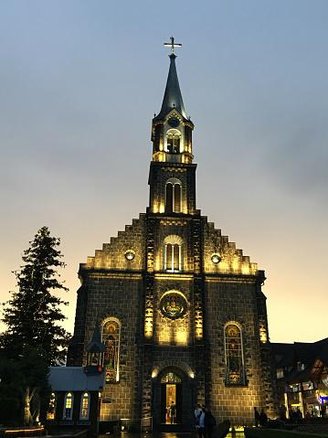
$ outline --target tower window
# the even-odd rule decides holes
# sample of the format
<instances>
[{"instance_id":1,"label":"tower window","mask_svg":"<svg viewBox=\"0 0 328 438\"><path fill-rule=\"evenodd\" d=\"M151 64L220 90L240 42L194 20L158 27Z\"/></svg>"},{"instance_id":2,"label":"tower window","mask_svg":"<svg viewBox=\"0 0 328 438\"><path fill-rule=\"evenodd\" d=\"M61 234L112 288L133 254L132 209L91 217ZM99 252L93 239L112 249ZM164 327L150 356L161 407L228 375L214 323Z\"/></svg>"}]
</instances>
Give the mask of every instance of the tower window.
<instances>
[{"instance_id":1,"label":"tower window","mask_svg":"<svg viewBox=\"0 0 328 438\"><path fill-rule=\"evenodd\" d=\"M226 376L226 384L231 385L245 385L245 373L244 369L243 356L242 335L241 330L236 323L228 323L225 327L224 331L225 343Z\"/></svg>"},{"instance_id":2,"label":"tower window","mask_svg":"<svg viewBox=\"0 0 328 438\"><path fill-rule=\"evenodd\" d=\"M179 131L175 130L169 130L167 134L167 151L170 153L175 154L180 153L180 141L181 135Z\"/></svg>"},{"instance_id":3,"label":"tower window","mask_svg":"<svg viewBox=\"0 0 328 438\"><path fill-rule=\"evenodd\" d=\"M165 196L165 211L169 213L171 212L180 213L181 211L181 183L179 182L173 182L169 181L166 185Z\"/></svg>"}]
</instances>

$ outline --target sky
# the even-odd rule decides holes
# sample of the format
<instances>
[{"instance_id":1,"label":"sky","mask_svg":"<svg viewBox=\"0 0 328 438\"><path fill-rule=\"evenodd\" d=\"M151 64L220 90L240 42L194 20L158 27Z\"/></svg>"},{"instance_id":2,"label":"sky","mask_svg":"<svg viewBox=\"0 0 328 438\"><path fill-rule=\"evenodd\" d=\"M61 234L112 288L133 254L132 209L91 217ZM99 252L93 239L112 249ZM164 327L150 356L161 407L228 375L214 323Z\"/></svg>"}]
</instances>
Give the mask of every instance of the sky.
<instances>
[{"instance_id":1,"label":"sky","mask_svg":"<svg viewBox=\"0 0 328 438\"><path fill-rule=\"evenodd\" d=\"M67 267L60 273L70 290L63 298L68 299L66 329L73 331L79 265L147 208L148 202L148 175L151 156L150 128L152 116L160 110L169 65L168 50L162 46L172 34L184 46L178 50L177 69L185 107L195 125L193 148L197 170L197 207L264 271L267 278L263 290L267 298L270 339L274 342L312 342L326 337L328 245L327 219L328 211L328 2L324 0L212 0L175 2L90 0L3 0L0 4L0 222L0 301L7 301L16 282L12 271L19 269L22 255L39 228L47 225L53 235L61 238L61 248Z\"/></svg>"}]
</instances>

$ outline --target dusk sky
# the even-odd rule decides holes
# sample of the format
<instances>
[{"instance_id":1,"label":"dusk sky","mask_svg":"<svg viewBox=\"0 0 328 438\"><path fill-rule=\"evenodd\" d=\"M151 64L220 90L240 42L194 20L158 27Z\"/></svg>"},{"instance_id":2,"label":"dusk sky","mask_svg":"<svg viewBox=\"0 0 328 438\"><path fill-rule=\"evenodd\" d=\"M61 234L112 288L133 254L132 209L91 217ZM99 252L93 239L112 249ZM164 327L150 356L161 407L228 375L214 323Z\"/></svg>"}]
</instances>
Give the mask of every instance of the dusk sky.
<instances>
[{"instance_id":1,"label":"dusk sky","mask_svg":"<svg viewBox=\"0 0 328 438\"><path fill-rule=\"evenodd\" d=\"M212 222L266 272L267 279L263 290L267 297L270 337L273 342L314 341L327 337L328 198L328 0L228 0L161 2L150 1L72 0L2 0L0 7L0 132L1 162L0 179L1 222L0 301L8 300L16 282L11 271L19 269L22 254L40 227L47 225L52 234L61 238L61 247L67 267L60 273L71 291L63 297L68 300L66 329L73 331L79 265L147 208L148 202L148 174L151 155L150 129L152 116L160 110L169 64L168 51L162 44L172 35L184 46L177 51L177 69L185 107L195 125L193 148L197 170L197 205Z\"/></svg>"}]
</instances>

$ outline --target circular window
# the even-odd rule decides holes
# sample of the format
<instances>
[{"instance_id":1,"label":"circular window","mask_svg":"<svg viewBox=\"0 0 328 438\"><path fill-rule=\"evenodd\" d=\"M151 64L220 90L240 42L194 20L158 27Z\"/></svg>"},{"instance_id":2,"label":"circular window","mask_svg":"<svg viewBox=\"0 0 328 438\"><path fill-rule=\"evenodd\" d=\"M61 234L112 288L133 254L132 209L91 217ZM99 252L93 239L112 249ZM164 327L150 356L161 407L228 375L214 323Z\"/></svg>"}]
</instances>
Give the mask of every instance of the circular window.
<instances>
[{"instance_id":1,"label":"circular window","mask_svg":"<svg viewBox=\"0 0 328 438\"><path fill-rule=\"evenodd\" d=\"M160 302L160 309L163 315L168 318L172 319L176 319L182 317L185 313L187 309L187 302L183 295L177 292L171 292L164 294Z\"/></svg>"},{"instance_id":2,"label":"circular window","mask_svg":"<svg viewBox=\"0 0 328 438\"><path fill-rule=\"evenodd\" d=\"M212 255L211 258L211 259L214 264L218 264L222 259L219 254L216 253Z\"/></svg>"},{"instance_id":3,"label":"circular window","mask_svg":"<svg viewBox=\"0 0 328 438\"><path fill-rule=\"evenodd\" d=\"M128 261L132 261L135 257L135 252L131 250L129 250L125 252L125 257Z\"/></svg>"}]
</instances>

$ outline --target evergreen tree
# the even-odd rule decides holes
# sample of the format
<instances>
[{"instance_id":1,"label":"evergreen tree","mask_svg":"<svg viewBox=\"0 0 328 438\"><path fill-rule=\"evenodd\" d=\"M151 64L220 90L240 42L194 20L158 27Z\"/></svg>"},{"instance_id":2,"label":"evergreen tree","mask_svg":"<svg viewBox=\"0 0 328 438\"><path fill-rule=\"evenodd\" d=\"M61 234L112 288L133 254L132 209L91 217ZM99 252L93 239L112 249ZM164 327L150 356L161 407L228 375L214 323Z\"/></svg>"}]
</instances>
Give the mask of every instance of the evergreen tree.
<instances>
[{"instance_id":1,"label":"evergreen tree","mask_svg":"<svg viewBox=\"0 0 328 438\"><path fill-rule=\"evenodd\" d=\"M42 227L37 233L22 257L24 264L19 271L14 272L17 280L18 292L12 292L12 298L5 304L3 321L9 328L0 336L0 344L4 349L9 357L23 357L26 349L33 349L48 366L57 364L64 359L68 340L68 334L60 324L65 318L60 308L61 305L68 304L53 293L57 291L68 290L59 279L60 275L56 270L65 266L59 249L60 239L51 236L48 227Z\"/></svg>"},{"instance_id":2,"label":"evergreen tree","mask_svg":"<svg viewBox=\"0 0 328 438\"><path fill-rule=\"evenodd\" d=\"M0 384L1 413L2 421L8 419L5 409L6 405L11 407L12 421L29 425L39 420L47 398L48 390L47 381L48 367L62 362L65 356L69 335L59 324L65 319L60 307L67 303L53 293L68 290L59 279L60 274L56 270L65 266L59 249L60 239L51 236L47 227L42 227L37 233L22 257L24 263L16 274L18 292L12 292L12 298L5 304L3 320L7 326L7 330L0 336L0 370L2 377Z\"/></svg>"}]
</instances>

